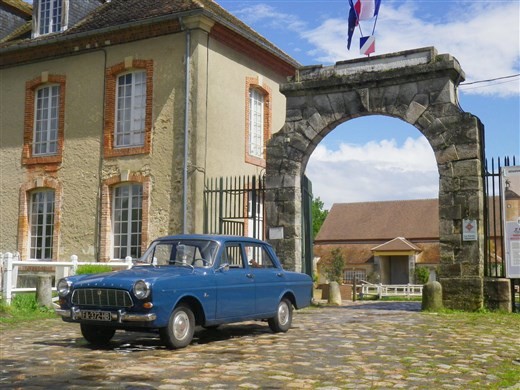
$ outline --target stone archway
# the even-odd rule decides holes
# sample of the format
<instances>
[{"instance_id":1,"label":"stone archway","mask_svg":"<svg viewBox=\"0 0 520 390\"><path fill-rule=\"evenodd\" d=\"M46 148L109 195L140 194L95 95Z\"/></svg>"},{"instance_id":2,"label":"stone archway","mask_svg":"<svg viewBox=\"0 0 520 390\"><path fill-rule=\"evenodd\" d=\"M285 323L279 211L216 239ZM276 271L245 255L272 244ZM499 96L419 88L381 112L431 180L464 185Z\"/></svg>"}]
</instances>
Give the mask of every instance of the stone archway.
<instances>
[{"instance_id":1,"label":"stone archway","mask_svg":"<svg viewBox=\"0 0 520 390\"><path fill-rule=\"evenodd\" d=\"M281 86L281 91L287 98L286 122L283 128L273 136L267 147L266 198L267 224L271 232L276 232L281 238L270 237L270 241L283 261L286 268L301 271L301 181L308 161L315 148L327 134L340 124L350 119L366 115L385 115L399 118L414 126L426 137L434 151L439 173L440 258L439 280L443 287L444 302L447 307L474 310L483 307L483 181L482 177L483 151L483 126L477 117L462 111L457 102L457 86L465 77L457 60L448 54L438 55L435 48L430 47L369 58L340 62L331 67L313 66L300 69L294 80ZM463 219L477 220L479 238L475 241L462 241Z\"/></svg>"}]
</instances>

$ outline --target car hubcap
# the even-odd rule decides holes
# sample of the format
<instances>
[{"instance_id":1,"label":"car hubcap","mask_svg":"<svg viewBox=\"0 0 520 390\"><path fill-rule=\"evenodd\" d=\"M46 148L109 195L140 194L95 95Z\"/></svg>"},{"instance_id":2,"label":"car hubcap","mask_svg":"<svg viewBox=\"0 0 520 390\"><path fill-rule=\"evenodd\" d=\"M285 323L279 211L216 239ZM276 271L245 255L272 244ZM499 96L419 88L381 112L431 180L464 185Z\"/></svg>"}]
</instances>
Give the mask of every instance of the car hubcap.
<instances>
[{"instance_id":1,"label":"car hubcap","mask_svg":"<svg viewBox=\"0 0 520 390\"><path fill-rule=\"evenodd\" d=\"M282 325L288 324L287 323L289 319L289 309L286 303L284 302L282 303L281 303L278 309L278 313L279 323Z\"/></svg>"},{"instance_id":2,"label":"car hubcap","mask_svg":"<svg viewBox=\"0 0 520 390\"><path fill-rule=\"evenodd\" d=\"M182 312L180 312L174 317L173 328L173 332L176 339L181 340L187 336L189 329L189 318L186 313Z\"/></svg>"}]
</instances>

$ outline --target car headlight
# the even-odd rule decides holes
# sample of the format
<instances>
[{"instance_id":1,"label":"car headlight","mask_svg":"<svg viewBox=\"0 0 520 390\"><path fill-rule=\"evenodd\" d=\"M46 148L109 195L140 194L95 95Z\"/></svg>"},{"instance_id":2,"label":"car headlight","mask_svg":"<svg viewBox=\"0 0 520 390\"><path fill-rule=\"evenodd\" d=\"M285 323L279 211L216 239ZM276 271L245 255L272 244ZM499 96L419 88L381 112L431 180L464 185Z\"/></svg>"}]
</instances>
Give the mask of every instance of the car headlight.
<instances>
[{"instance_id":1,"label":"car headlight","mask_svg":"<svg viewBox=\"0 0 520 390\"><path fill-rule=\"evenodd\" d=\"M147 298L150 294L151 289L149 283L146 282L142 280L136 281L133 287L133 292L135 296L139 299L143 299Z\"/></svg>"},{"instance_id":2,"label":"car headlight","mask_svg":"<svg viewBox=\"0 0 520 390\"><path fill-rule=\"evenodd\" d=\"M66 279L63 278L59 280L57 285L56 287L58 294L60 297L64 297L68 295L70 292L72 283Z\"/></svg>"}]
</instances>

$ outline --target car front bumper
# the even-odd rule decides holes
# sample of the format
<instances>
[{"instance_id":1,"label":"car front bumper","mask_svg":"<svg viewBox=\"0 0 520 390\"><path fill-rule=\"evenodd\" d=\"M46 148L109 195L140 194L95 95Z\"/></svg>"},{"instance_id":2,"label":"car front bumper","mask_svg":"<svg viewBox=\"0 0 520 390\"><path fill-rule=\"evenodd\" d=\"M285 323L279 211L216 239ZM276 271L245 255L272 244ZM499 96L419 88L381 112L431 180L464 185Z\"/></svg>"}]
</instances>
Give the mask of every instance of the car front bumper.
<instances>
[{"instance_id":1,"label":"car front bumper","mask_svg":"<svg viewBox=\"0 0 520 390\"><path fill-rule=\"evenodd\" d=\"M115 322L119 323L132 322L153 322L157 317L155 313L129 313L122 310L113 311L93 310L83 310L73 306L71 309L55 309L56 314L64 318L76 321L86 320L91 320L94 318L88 318L83 314L88 313L99 313L110 319L101 322Z\"/></svg>"}]
</instances>

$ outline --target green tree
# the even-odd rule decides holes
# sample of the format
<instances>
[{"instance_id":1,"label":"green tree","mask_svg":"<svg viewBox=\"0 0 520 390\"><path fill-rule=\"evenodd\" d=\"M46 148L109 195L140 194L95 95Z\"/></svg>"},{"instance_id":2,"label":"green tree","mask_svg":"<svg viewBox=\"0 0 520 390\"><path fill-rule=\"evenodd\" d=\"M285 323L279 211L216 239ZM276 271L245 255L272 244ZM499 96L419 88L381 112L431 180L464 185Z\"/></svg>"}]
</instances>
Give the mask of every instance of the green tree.
<instances>
[{"instance_id":1,"label":"green tree","mask_svg":"<svg viewBox=\"0 0 520 390\"><path fill-rule=\"evenodd\" d=\"M331 255L327 262L325 269L325 272L330 282L335 281L342 285L343 280L344 260L343 254L341 252L340 248L336 248L331 251Z\"/></svg>"},{"instance_id":2,"label":"green tree","mask_svg":"<svg viewBox=\"0 0 520 390\"><path fill-rule=\"evenodd\" d=\"M420 284L424 284L428 283L430 272L428 268L426 267L416 267L414 273L416 283Z\"/></svg>"},{"instance_id":3,"label":"green tree","mask_svg":"<svg viewBox=\"0 0 520 390\"><path fill-rule=\"evenodd\" d=\"M328 214L328 210L323 209L325 203L318 197L312 200L312 212L313 234L313 238L315 238L319 231L324 221Z\"/></svg>"}]
</instances>

